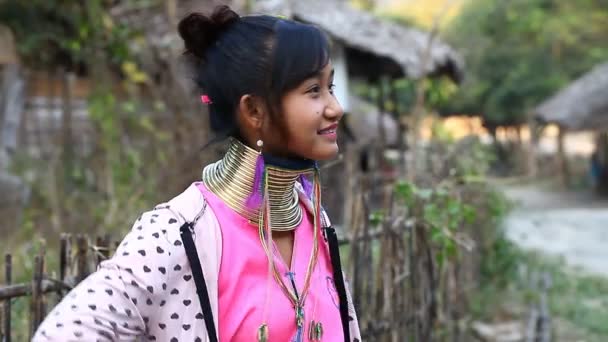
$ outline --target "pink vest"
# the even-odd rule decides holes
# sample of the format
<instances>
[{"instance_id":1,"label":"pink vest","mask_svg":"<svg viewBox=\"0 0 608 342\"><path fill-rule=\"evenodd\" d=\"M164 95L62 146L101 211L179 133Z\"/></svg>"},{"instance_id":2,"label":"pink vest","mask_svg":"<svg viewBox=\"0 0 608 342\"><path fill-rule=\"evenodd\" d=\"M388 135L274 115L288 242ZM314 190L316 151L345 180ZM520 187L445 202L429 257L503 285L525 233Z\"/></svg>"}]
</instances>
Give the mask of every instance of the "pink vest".
<instances>
[{"instance_id":1,"label":"pink vest","mask_svg":"<svg viewBox=\"0 0 608 342\"><path fill-rule=\"evenodd\" d=\"M257 228L229 207L220 199L204 187L202 183L198 183L199 188L218 218L222 236L222 252L219 276L219 341L254 341L258 328L264 320L265 308L270 337L269 341L283 342L294 340L296 334L295 315L293 305L272 277L268 296L267 289L268 262L260 241ZM334 284L330 258L326 248L322 248L323 236L319 235L319 259L311 280L311 284L305 303L304 341L308 341L308 335L311 321L322 322L324 332L322 341L343 341L337 294ZM294 272L297 291L301 292L303 286L313 240L313 227L311 215L304 215L304 219L295 231L292 263L288 268L274 244L275 264L285 283L290 284L287 272Z\"/></svg>"}]
</instances>

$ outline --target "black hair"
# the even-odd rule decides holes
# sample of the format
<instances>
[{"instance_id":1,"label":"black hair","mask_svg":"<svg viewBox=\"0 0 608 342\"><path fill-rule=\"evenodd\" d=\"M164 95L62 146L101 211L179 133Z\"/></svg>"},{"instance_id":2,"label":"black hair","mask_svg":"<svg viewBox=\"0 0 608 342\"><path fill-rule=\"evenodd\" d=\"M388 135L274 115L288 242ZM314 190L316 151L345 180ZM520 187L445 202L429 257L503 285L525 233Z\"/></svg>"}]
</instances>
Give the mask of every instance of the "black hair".
<instances>
[{"instance_id":1,"label":"black hair","mask_svg":"<svg viewBox=\"0 0 608 342\"><path fill-rule=\"evenodd\" d=\"M304 80L320 72L329 62L329 46L328 39L322 31L314 26L266 15L245 16L241 17L226 5L216 7L212 15L208 16L198 13L192 13L181 20L178 27L179 33L184 41L187 54L194 56L197 63L195 80L200 89L213 102L209 106L210 122L212 130L222 137L232 136L240 137L236 117L236 110L241 97L246 94L257 96L266 102L272 120L279 124L283 123L280 114L280 103L282 95L295 88Z\"/></svg>"}]
</instances>

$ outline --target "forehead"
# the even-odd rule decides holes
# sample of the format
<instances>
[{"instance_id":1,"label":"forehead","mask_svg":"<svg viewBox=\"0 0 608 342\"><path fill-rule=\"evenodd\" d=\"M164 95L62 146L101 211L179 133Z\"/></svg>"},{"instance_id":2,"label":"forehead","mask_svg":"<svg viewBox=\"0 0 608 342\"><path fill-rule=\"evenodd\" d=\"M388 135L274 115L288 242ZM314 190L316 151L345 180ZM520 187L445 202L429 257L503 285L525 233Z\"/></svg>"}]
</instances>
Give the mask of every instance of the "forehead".
<instances>
[{"instance_id":1,"label":"forehead","mask_svg":"<svg viewBox=\"0 0 608 342\"><path fill-rule=\"evenodd\" d=\"M334 71L332 61L328 59L328 63L315 75L312 76L315 77L329 77L333 76Z\"/></svg>"}]
</instances>

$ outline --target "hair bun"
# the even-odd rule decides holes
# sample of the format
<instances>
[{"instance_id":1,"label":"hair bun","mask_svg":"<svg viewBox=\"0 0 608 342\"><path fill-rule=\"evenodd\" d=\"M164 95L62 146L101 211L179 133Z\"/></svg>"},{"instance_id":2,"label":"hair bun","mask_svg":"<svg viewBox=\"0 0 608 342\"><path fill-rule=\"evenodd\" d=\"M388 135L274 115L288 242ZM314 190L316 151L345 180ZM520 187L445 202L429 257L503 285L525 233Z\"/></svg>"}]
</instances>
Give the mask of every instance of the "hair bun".
<instances>
[{"instance_id":1,"label":"hair bun","mask_svg":"<svg viewBox=\"0 0 608 342\"><path fill-rule=\"evenodd\" d=\"M241 17L226 5L222 5L216 7L211 16L206 16L200 13L191 13L180 21L178 25L178 31L185 44L186 52L204 60L206 50L216 41L220 34L227 29Z\"/></svg>"}]
</instances>

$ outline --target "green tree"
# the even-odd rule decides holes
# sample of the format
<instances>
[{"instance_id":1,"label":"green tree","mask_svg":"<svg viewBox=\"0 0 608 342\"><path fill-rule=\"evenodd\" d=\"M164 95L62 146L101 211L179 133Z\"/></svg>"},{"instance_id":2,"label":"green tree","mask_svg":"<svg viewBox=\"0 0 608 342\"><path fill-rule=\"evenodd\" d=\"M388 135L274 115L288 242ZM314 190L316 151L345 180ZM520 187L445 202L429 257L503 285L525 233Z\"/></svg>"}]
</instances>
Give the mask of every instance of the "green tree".
<instances>
[{"instance_id":1,"label":"green tree","mask_svg":"<svg viewBox=\"0 0 608 342\"><path fill-rule=\"evenodd\" d=\"M559 0L517 0L505 1L471 0L446 31L446 39L461 50L467 61L467 79L450 103L442 108L443 113L464 112L482 115L487 126L522 124L526 119L526 112L559 89L597 64L608 59L608 45L605 40L608 35L608 0L583 0L579 1Z\"/></svg>"},{"instance_id":2,"label":"green tree","mask_svg":"<svg viewBox=\"0 0 608 342\"><path fill-rule=\"evenodd\" d=\"M32 170L33 196L36 208L43 208L31 215L37 226L44 227L48 223L43 219L53 211L53 217L59 217L51 227L56 230L99 229L103 231L130 226L133 214L148 206L158 192L157 171L167 169L166 151L156 147L167 140L167 130L158 129L154 116L167 109L162 97L153 91L158 86L140 67L141 54L147 43L139 29L122 24L111 15L113 3L103 0L76 1L72 0L0 0L0 21L10 27L14 33L23 68L48 73L51 79L61 79L70 73L90 80L91 88L87 99L89 119L94 127L94 148L74 155L71 140L67 139L52 152L62 156L60 163L51 158L32 158L24 152L16 168L22 175ZM129 4L160 8L160 1L134 0ZM47 169L52 169L57 176L48 177ZM39 184L58 184L50 189ZM71 120L65 120L67 126L71 125Z\"/></svg>"}]
</instances>

